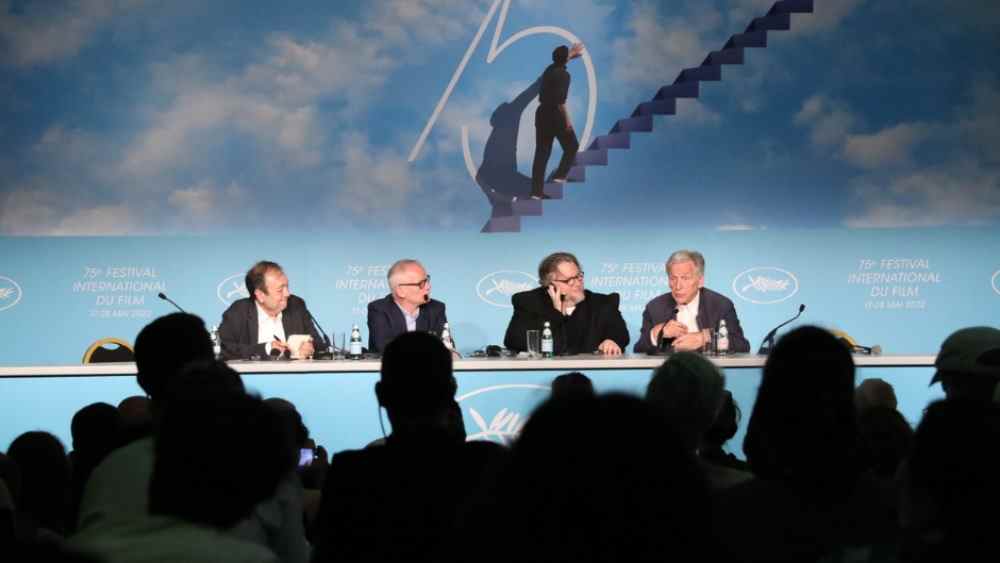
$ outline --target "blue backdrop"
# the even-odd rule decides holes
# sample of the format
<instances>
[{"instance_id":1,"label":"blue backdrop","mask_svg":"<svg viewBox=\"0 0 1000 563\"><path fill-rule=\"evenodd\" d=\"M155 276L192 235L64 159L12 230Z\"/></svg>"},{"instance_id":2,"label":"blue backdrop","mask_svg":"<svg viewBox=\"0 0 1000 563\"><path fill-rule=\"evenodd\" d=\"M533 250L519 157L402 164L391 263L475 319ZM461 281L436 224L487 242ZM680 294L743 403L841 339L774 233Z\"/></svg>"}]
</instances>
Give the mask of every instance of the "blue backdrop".
<instances>
[{"instance_id":1,"label":"blue backdrop","mask_svg":"<svg viewBox=\"0 0 1000 563\"><path fill-rule=\"evenodd\" d=\"M695 248L707 255L707 285L733 298L752 344L804 302L803 321L845 330L863 344L880 344L887 353L934 353L943 337L960 326L996 323L1000 309L1000 158L999 3L922 0L690 0L625 2L620 0L299 2L294 7L254 0L239 2L114 3L13 2L0 4L0 184L0 331L6 364L76 363L94 340L112 335L130 341L145 322L171 309L155 297L161 290L212 325L241 290L242 273L257 259L275 259L287 269L293 287L335 339L364 321L365 303L386 294L385 270L396 258L418 257L434 277L433 295L446 302L459 348L466 352L502 340L512 293L534 286L536 264L548 251L569 250L581 257L589 290L618 293L634 341L644 303L666 289L662 261L676 248ZM566 185L546 184L552 201L525 202L534 142L536 83L555 45L583 41L586 55L569 63L572 83L567 106L583 149ZM44 427L65 437L71 412L89 400L115 401L137 390L123 379L0 382L0 445L27 427ZM909 389L911 421L928 397L922 372ZM311 403L313 396L262 379L261 388ZM330 444L340 442L334 422L312 420ZM373 420L368 405L337 420ZM748 411L752 391L740 397Z\"/></svg>"}]
</instances>

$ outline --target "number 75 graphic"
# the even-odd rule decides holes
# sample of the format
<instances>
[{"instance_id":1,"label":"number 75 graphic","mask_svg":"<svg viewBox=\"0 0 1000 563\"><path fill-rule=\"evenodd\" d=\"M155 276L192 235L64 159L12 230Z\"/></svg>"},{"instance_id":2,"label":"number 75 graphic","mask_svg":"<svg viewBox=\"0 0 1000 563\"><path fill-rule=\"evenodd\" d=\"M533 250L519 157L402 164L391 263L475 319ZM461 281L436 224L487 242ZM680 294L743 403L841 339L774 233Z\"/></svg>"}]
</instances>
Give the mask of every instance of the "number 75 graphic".
<instances>
[{"instance_id":1,"label":"number 75 graphic","mask_svg":"<svg viewBox=\"0 0 1000 563\"><path fill-rule=\"evenodd\" d=\"M579 38L571 32L563 28L552 26L539 26L527 28L517 32L498 46L503 27L506 19L511 0L494 0L474 37L411 151L407 161L413 163L417 159L425 141L447 103L465 68L479 44L486 29L499 7L500 11L489 52L486 57L487 64L491 64L504 49L524 38L532 35L549 34L563 38L571 44L580 42ZM587 113L584 130L580 142L580 147L586 147L590 137L596 112L597 98L597 81L593 63L588 51L584 49L581 59L585 67L587 77L588 95ZM468 126L462 125L462 138L466 164L470 174L474 180L476 167L472 163L468 143Z\"/></svg>"}]
</instances>

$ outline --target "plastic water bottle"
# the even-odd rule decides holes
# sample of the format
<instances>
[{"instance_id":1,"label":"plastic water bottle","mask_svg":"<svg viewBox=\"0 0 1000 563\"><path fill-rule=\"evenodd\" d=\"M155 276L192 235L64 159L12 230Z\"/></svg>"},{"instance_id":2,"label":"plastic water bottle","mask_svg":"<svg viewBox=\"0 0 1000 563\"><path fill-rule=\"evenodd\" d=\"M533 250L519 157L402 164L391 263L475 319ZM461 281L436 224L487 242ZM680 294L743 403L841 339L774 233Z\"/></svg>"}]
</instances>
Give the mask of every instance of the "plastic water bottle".
<instances>
[{"instance_id":1,"label":"plastic water bottle","mask_svg":"<svg viewBox=\"0 0 1000 563\"><path fill-rule=\"evenodd\" d=\"M222 360L221 343L217 326L213 325L210 331L210 335L212 343L213 351L213 355L216 360Z\"/></svg>"},{"instance_id":2,"label":"plastic water bottle","mask_svg":"<svg viewBox=\"0 0 1000 563\"><path fill-rule=\"evenodd\" d=\"M545 321L541 337L541 353L543 357L550 358L554 356L554 344L553 335L550 326L550 322Z\"/></svg>"},{"instance_id":3,"label":"plastic water bottle","mask_svg":"<svg viewBox=\"0 0 1000 563\"><path fill-rule=\"evenodd\" d=\"M350 344L348 357L352 359L360 359L362 356L362 345L359 327L355 324L352 328L350 340Z\"/></svg>"},{"instance_id":4,"label":"plastic water bottle","mask_svg":"<svg viewBox=\"0 0 1000 563\"><path fill-rule=\"evenodd\" d=\"M453 351L454 349L454 343L451 334L449 323L445 322L443 326L442 331L440 335L442 342L448 350Z\"/></svg>"},{"instance_id":5,"label":"plastic water bottle","mask_svg":"<svg viewBox=\"0 0 1000 563\"><path fill-rule=\"evenodd\" d=\"M718 334L717 347L719 355L727 355L729 346L728 329L725 320L720 320Z\"/></svg>"}]
</instances>

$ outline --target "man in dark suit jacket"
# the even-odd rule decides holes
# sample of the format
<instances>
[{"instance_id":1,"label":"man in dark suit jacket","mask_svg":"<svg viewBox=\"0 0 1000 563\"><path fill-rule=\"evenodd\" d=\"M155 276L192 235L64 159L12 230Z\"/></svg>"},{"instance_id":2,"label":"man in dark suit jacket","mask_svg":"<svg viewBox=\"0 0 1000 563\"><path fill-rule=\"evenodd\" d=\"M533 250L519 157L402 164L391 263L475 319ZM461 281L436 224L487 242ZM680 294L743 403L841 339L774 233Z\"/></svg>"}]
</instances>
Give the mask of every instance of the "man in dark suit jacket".
<instances>
[{"instance_id":1,"label":"man in dark suit jacket","mask_svg":"<svg viewBox=\"0 0 1000 563\"><path fill-rule=\"evenodd\" d=\"M430 298L431 285L429 276L418 260L404 259L393 264L388 273L388 281L392 293L368 304L369 351L381 353L390 341L401 334L414 331L431 332L440 335L446 322L446 308L444 303Z\"/></svg>"},{"instance_id":2,"label":"man in dark suit jacket","mask_svg":"<svg viewBox=\"0 0 1000 563\"><path fill-rule=\"evenodd\" d=\"M507 329L504 343L509 350L526 351L526 330L538 330L541 334L545 321L549 322L553 334L555 354L574 354L598 351L607 355L620 355L629 342L628 330L618 308L620 299L618 293L604 294L590 292L584 288L583 273L575 256L565 252L557 252L546 257L539 266L539 279L542 286L533 290L517 293L512 298L514 313Z\"/></svg>"},{"instance_id":3,"label":"man in dark suit jacket","mask_svg":"<svg viewBox=\"0 0 1000 563\"><path fill-rule=\"evenodd\" d=\"M255 357L262 359L294 352L296 357L311 357L315 350L315 343L323 342L302 299L290 294L288 280L280 266L273 262L262 261L256 264L248 271L245 281L250 297L237 300L225 311L219 330L219 336L224 359L248 359ZM297 351L290 351L286 339L294 334L303 334L312 336L313 342L304 342Z\"/></svg>"},{"instance_id":4,"label":"man in dark suit jacket","mask_svg":"<svg viewBox=\"0 0 1000 563\"><path fill-rule=\"evenodd\" d=\"M749 352L750 346L744 335L732 301L723 295L704 287L704 259L700 252L683 250L673 253L666 263L666 268L671 292L656 297L647 304L644 311L641 333L633 348L636 353L653 353L659 351L661 340L665 339L671 351L700 350L706 343L702 330L717 331L721 320L726 320L730 352L743 353Z\"/></svg>"}]
</instances>

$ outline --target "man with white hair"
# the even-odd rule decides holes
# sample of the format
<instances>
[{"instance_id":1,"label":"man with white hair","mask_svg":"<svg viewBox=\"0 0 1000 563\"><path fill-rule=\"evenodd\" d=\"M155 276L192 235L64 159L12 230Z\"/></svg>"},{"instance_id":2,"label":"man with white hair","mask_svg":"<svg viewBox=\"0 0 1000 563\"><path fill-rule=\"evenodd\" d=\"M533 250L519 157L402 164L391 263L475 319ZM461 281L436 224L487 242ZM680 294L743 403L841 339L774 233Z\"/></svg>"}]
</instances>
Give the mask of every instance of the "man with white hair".
<instances>
[{"instance_id":1,"label":"man with white hair","mask_svg":"<svg viewBox=\"0 0 1000 563\"><path fill-rule=\"evenodd\" d=\"M640 335L634 347L635 353L654 353L658 351L695 351L703 348L707 343L703 330L718 331L721 320L726 322L730 352L741 353L749 352L750 346L744 335L732 301L723 295L704 287L704 258L700 252L689 250L680 250L673 253L666 262L666 271L671 292L659 296L650 301L645 307Z\"/></svg>"},{"instance_id":2,"label":"man with white hair","mask_svg":"<svg viewBox=\"0 0 1000 563\"><path fill-rule=\"evenodd\" d=\"M430 298L431 288L431 279L420 262L413 259L403 259L397 261L390 267L387 276L391 293L383 298L370 302L368 308L369 351L380 353L391 340L403 333L416 331L431 332L440 335L447 320L445 303Z\"/></svg>"}]
</instances>

